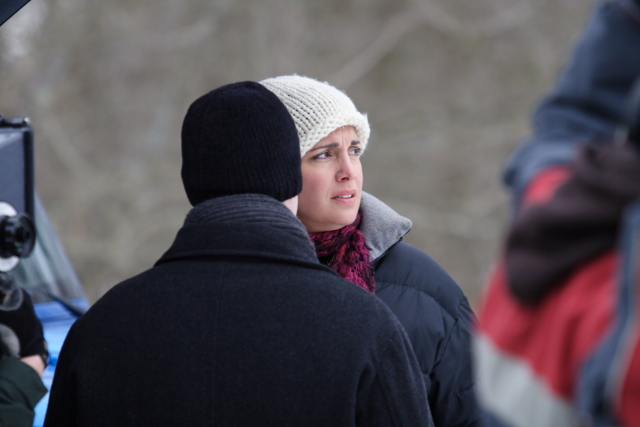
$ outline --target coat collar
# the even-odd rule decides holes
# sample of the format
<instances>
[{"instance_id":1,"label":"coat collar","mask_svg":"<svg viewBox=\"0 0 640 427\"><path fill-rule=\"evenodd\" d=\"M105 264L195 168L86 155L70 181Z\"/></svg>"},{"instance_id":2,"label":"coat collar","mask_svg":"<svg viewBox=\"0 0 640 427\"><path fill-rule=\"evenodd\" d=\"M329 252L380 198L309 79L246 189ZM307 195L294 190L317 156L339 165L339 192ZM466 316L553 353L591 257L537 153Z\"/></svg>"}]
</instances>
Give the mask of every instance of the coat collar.
<instances>
[{"instance_id":1,"label":"coat collar","mask_svg":"<svg viewBox=\"0 0 640 427\"><path fill-rule=\"evenodd\" d=\"M256 194L242 194L211 199L198 205L191 210L171 247L156 264L185 259L230 257L237 258L256 258L281 262L288 262L325 268L318 263L314 248L302 224L283 204L267 196Z\"/></svg>"},{"instance_id":2,"label":"coat collar","mask_svg":"<svg viewBox=\"0 0 640 427\"><path fill-rule=\"evenodd\" d=\"M412 222L407 218L400 215L387 205L369 193L362 192L361 204L362 222L360 226L360 231L364 234L366 245L370 252L370 258L374 261L385 253L390 248L401 240L412 228Z\"/></svg>"},{"instance_id":3,"label":"coat collar","mask_svg":"<svg viewBox=\"0 0 640 427\"><path fill-rule=\"evenodd\" d=\"M309 239L288 233L284 230L270 226L268 223L230 223L204 222L206 223L187 224L179 231L172 246L159 260L156 265L175 260L217 257L253 257L320 267L328 271L334 271L319 264L313 247ZM360 230L363 234L372 260L376 260L402 239L412 229L412 222L407 218L400 215L384 203L369 193L362 192L361 209L363 216Z\"/></svg>"},{"instance_id":4,"label":"coat collar","mask_svg":"<svg viewBox=\"0 0 640 427\"><path fill-rule=\"evenodd\" d=\"M309 240L291 234L267 224L237 223L232 225L223 223L197 223L185 225L178 233L172 245L166 253L157 261L156 265L178 260L224 258L253 258L301 265L333 272L334 271L321 265Z\"/></svg>"}]
</instances>

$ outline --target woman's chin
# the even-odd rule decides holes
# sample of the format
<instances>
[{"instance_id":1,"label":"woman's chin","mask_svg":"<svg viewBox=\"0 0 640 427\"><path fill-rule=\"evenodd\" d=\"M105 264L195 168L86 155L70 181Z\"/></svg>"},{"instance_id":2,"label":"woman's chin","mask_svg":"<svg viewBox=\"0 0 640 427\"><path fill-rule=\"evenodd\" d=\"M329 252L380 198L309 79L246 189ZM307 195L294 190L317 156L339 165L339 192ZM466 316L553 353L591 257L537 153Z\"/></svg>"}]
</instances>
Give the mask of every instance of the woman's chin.
<instances>
[{"instance_id":1,"label":"woman's chin","mask_svg":"<svg viewBox=\"0 0 640 427\"><path fill-rule=\"evenodd\" d=\"M328 228L324 231L330 231L337 230L349 225L353 224L355 222L357 215L357 211L352 215L343 215L338 218L334 218L331 222L326 224Z\"/></svg>"},{"instance_id":2,"label":"woman's chin","mask_svg":"<svg viewBox=\"0 0 640 427\"><path fill-rule=\"evenodd\" d=\"M325 211L323 215L318 215L318 212L311 212L311 213L303 209L298 209L298 217L306 228L308 232L313 233L331 231L340 229L355 222L359 210L355 206L350 209L337 209L332 212Z\"/></svg>"},{"instance_id":3,"label":"woman's chin","mask_svg":"<svg viewBox=\"0 0 640 427\"><path fill-rule=\"evenodd\" d=\"M301 219L301 221L309 233L313 233L333 231L338 230L346 226L351 224L355 221L357 214L352 217L348 217L332 218L331 220L317 221L310 221Z\"/></svg>"}]
</instances>

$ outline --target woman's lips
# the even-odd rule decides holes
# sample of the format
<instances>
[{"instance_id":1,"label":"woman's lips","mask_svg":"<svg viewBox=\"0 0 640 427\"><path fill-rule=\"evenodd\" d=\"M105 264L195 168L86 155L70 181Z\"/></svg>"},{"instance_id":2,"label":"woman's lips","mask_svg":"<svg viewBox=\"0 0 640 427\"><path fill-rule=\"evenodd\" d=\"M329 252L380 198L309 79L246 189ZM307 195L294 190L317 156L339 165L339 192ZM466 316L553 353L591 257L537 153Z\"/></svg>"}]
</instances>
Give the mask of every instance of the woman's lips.
<instances>
[{"instance_id":1,"label":"woman's lips","mask_svg":"<svg viewBox=\"0 0 640 427\"><path fill-rule=\"evenodd\" d=\"M337 193L330 199L338 203L343 204L352 204L356 202L356 194L355 190L348 190L344 191L341 191Z\"/></svg>"}]
</instances>

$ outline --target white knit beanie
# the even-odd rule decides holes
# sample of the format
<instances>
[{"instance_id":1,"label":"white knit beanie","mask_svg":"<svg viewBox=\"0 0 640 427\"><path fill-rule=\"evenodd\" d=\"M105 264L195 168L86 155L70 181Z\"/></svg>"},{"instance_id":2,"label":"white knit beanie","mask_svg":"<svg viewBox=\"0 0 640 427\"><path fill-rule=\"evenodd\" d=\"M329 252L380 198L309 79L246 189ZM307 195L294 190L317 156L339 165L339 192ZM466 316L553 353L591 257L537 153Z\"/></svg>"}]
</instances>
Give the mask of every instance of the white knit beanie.
<instances>
[{"instance_id":1,"label":"white knit beanie","mask_svg":"<svg viewBox=\"0 0 640 427\"><path fill-rule=\"evenodd\" d=\"M300 141L300 151L302 157L318 142L338 128L349 125L354 127L359 138L361 151L366 148L370 132L368 121L366 115L359 112L349 97L343 92L325 82L321 82L311 78L295 75L288 75L263 80L260 83L275 94L284 103L294 120Z\"/></svg>"}]
</instances>

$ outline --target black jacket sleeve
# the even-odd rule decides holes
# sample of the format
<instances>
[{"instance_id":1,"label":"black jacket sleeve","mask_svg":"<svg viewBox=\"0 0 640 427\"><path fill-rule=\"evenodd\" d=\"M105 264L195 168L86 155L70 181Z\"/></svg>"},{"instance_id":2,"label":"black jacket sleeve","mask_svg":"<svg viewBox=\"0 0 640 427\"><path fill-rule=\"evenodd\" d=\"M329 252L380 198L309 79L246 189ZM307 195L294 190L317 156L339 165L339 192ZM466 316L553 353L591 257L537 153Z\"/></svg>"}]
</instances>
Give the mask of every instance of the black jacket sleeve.
<instances>
[{"instance_id":1,"label":"black jacket sleeve","mask_svg":"<svg viewBox=\"0 0 640 427\"><path fill-rule=\"evenodd\" d=\"M434 415L437 412L437 426L443 426L478 427L480 416L476 400L471 358L471 329L475 318L465 297L460 303L455 320L435 365L429 374L431 382L430 399L432 403Z\"/></svg>"},{"instance_id":2,"label":"black jacket sleeve","mask_svg":"<svg viewBox=\"0 0 640 427\"><path fill-rule=\"evenodd\" d=\"M429 256L415 247L402 242L391 249L376 266L376 294L395 314L405 329L423 374L434 422L437 427L476 427L479 422L479 412L475 397L471 358L471 329L475 319L467 299L455 281Z\"/></svg>"},{"instance_id":3,"label":"black jacket sleeve","mask_svg":"<svg viewBox=\"0 0 640 427\"><path fill-rule=\"evenodd\" d=\"M24 427L28 427L32 425L35 413L34 408L41 398L46 394L47 390L43 384L37 372L31 367L15 358L8 357L0 360L0 426Z\"/></svg>"}]
</instances>

